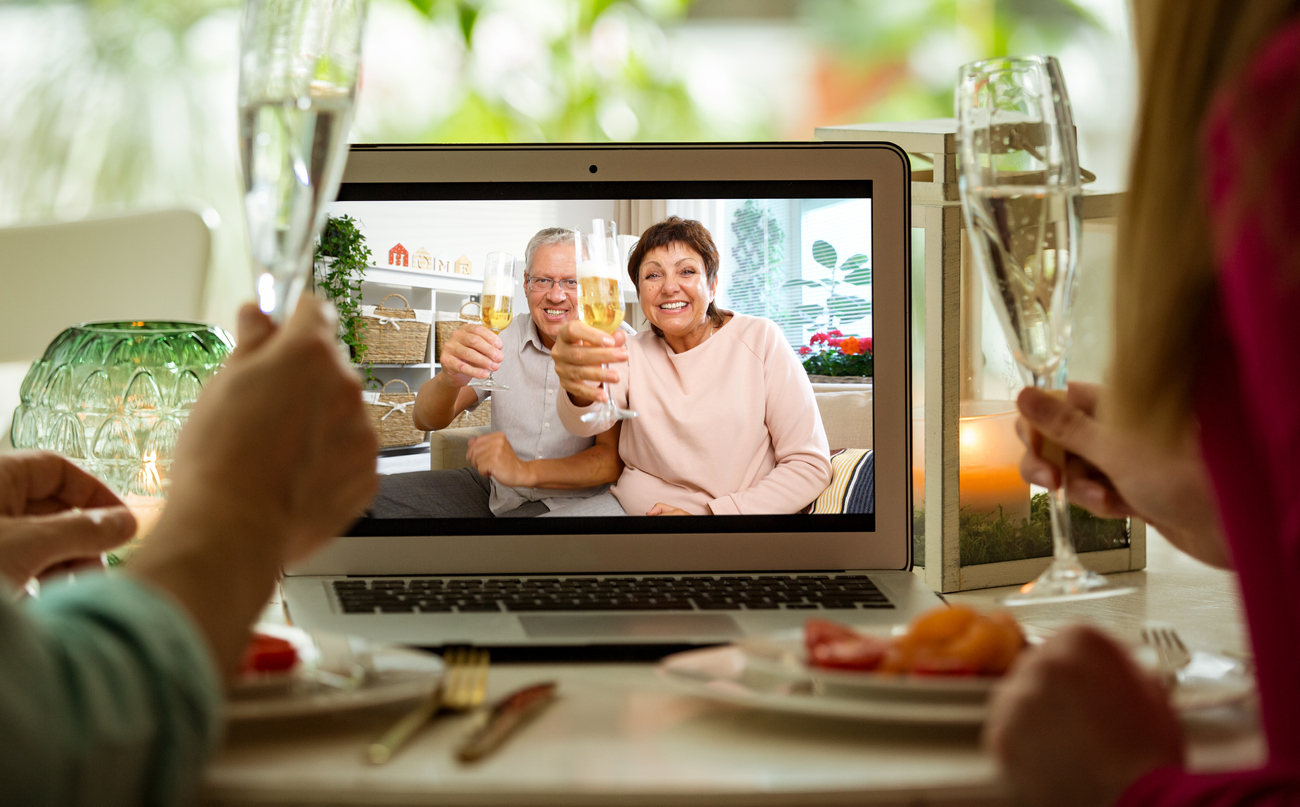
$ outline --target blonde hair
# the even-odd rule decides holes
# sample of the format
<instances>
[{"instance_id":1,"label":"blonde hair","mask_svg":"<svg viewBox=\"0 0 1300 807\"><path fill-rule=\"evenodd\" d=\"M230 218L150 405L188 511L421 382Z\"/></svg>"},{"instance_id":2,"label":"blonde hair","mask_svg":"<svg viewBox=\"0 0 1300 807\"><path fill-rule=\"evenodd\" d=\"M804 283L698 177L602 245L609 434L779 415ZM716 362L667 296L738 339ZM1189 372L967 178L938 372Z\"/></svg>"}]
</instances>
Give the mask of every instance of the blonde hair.
<instances>
[{"instance_id":1,"label":"blonde hair","mask_svg":"<svg viewBox=\"0 0 1300 807\"><path fill-rule=\"evenodd\" d=\"M1236 74L1296 9L1297 0L1133 0L1140 81L1138 128L1125 211L1120 223L1115 290L1116 333L1108 416L1122 426L1141 428L1165 443L1173 443L1188 423L1197 360L1199 331L1210 315L1216 287L1213 234L1207 214L1208 197L1204 183L1201 134L1203 122L1217 91Z\"/></svg>"}]
</instances>

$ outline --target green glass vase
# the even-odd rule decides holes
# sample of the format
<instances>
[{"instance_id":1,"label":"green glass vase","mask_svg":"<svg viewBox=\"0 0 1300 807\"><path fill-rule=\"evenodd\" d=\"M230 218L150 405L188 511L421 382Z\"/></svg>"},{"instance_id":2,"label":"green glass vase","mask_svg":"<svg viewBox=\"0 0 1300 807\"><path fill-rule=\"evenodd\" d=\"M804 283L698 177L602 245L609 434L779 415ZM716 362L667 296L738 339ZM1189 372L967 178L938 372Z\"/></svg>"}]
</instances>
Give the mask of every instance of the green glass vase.
<instances>
[{"instance_id":1,"label":"green glass vase","mask_svg":"<svg viewBox=\"0 0 1300 807\"><path fill-rule=\"evenodd\" d=\"M65 329L30 368L22 383L11 430L13 445L20 449L46 449L64 455L102 480L127 501L165 501L168 477L179 432L201 390L234 349L233 338L218 326L187 322L90 322Z\"/></svg>"}]
</instances>

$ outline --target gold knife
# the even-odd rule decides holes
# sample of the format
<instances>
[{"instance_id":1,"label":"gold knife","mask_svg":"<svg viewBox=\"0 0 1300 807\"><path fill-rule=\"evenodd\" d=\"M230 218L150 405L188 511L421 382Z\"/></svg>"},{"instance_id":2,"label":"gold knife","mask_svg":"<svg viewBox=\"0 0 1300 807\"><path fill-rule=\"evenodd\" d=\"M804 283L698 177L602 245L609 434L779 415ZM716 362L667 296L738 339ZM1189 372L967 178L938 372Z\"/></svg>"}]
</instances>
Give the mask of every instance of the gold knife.
<instances>
[{"instance_id":1,"label":"gold knife","mask_svg":"<svg viewBox=\"0 0 1300 807\"><path fill-rule=\"evenodd\" d=\"M472 733L457 750L456 755L461 762L477 761L497 749L516 731L539 714L542 710L556 699L557 682L549 681L544 683L524 687L504 697L493 706L486 724Z\"/></svg>"}]
</instances>

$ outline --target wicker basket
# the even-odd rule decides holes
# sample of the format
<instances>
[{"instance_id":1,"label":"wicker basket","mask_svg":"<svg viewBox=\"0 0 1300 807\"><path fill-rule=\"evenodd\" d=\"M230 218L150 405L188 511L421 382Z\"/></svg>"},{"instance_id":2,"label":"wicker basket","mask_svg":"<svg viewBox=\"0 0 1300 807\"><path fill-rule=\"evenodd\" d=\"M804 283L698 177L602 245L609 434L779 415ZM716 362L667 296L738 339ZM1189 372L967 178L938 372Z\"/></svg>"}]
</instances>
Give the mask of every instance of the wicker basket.
<instances>
[{"instance_id":1,"label":"wicker basket","mask_svg":"<svg viewBox=\"0 0 1300 807\"><path fill-rule=\"evenodd\" d=\"M368 416L378 435L381 449L419 444L427 439L426 433L415 428L413 421L413 403L416 396L411 392L408 384L403 379L393 379L386 383L380 392L377 403L366 403ZM401 383L407 390L403 393L386 393L387 386L393 383Z\"/></svg>"},{"instance_id":2,"label":"wicker basket","mask_svg":"<svg viewBox=\"0 0 1300 807\"><path fill-rule=\"evenodd\" d=\"M457 428L487 426L491 425L492 401L489 397L472 411L468 410L461 412L446 428Z\"/></svg>"},{"instance_id":3,"label":"wicker basket","mask_svg":"<svg viewBox=\"0 0 1300 807\"><path fill-rule=\"evenodd\" d=\"M364 361L375 363L412 364L425 362L431 324L417 321L415 312L403 295L394 293L384 297L376 308L373 316L362 316L367 326L361 337L368 348ZM385 308L385 302L394 297L401 299L404 308Z\"/></svg>"},{"instance_id":4,"label":"wicker basket","mask_svg":"<svg viewBox=\"0 0 1300 807\"><path fill-rule=\"evenodd\" d=\"M443 347L453 332L465 324L467 321L456 319L458 320L447 320L437 321L434 327L435 339L434 354L433 362L441 361L441 356Z\"/></svg>"}]
</instances>

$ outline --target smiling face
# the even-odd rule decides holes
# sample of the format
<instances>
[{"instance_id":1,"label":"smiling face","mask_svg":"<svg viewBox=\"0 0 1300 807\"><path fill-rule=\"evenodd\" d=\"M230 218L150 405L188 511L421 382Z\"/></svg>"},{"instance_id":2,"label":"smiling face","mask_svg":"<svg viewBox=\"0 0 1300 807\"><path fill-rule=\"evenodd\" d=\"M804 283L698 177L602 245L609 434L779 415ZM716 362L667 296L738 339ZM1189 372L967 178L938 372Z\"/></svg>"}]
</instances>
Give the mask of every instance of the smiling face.
<instances>
[{"instance_id":1,"label":"smiling face","mask_svg":"<svg viewBox=\"0 0 1300 807\"><path fill-rule=\"evenodd\" d=\"M645 254L640 267L638 289L642 308L648 320L662 331L670 347L676 352L689 349L708 337L710 326L707 312L716 292L717 281L708 282L703 259L698 252L680 242L674 242L662 247L656 247Z\"/></svg>"},{"instance_id":2,"label":"smiling face","mask_svg":"<svg viewBox=\"0 0 1300 807\"><path fill-rule=\"evenodd\" d=\"M546 278L554 281L550 289L543 291L533 291L526 278L526 290L530 313L544 344L548 349L553 347L560 328L565 322L578 317L577 289L566 290L561 281L572 281L576 284L577 275L573 244L562 243L536 248L527 274L527 278Z\"/></svg>"}]
</instances>

